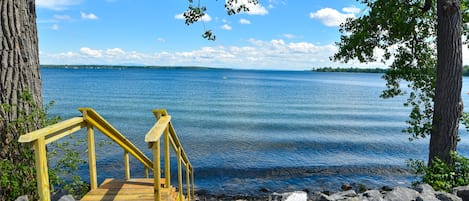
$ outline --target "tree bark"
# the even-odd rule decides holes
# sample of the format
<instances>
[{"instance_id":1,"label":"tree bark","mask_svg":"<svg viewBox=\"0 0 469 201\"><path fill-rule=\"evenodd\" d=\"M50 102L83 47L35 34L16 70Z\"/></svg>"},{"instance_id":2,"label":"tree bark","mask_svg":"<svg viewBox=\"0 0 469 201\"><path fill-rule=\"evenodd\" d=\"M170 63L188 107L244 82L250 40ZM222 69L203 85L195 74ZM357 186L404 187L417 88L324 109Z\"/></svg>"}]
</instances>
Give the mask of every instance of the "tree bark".
<instances>
[{"instance_id":1,"label":"tree bark","mask_svg":"<svg viewBox=\"0 0 469 201\"><path fill-rule=\"evenodd\" d=\"M432 165L433 158L437 157L447 164L452 164L453 162L450 156L450 151L456 151L458 135L459 122L462 110L461 92L462 84L462 52L461 29L461 6L459 0L437 0L437 75L435 89L433 124L433 128L430 140L429 165Z\"/></svg>"},{"instance_id":2,"label":"tree bark","mask_svg":"<svg viewBox=\"0 0 469 201\"><path fill-rule=\"evenodd\" d=\"M32 104L37 109L42 109L41 79L39 69L38 44L35 4L35 0L0 0L0 102L0 160L6 160L13 164L23 163L34 167L34 162L31 157L27 157L27 153L31 153L29 147L24 145L20 145L17 141L22 132L27 132L38 128L40 123L38 122L31 124L23 125L25 130L9 129L10 125L22 116L29 115L33 112ZM34 177L31 178L32 173L20 174L25 182L35 181ZM0 200L7 199L8 189L0 189ZM20 96L26 92L32 94L30 102L25 101Z\"/></svg>"}]
</instances>

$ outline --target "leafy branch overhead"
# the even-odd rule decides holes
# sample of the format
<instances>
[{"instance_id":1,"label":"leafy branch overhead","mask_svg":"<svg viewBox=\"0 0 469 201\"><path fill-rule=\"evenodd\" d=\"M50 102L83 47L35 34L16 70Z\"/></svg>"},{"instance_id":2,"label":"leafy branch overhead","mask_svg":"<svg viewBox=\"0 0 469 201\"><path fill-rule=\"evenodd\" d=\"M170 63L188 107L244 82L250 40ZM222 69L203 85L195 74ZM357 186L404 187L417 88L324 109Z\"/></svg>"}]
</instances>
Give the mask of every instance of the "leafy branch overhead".
<instances>
[{"instance_id":1,"label":"leafy branch overhead","mask_svg":"<svg viewBox=\"0 0 469 201\"><path fill-rule=\"evenodd\" d=\"M200 4L200 0L198 0L197 5L194 5L194 4L193 0L188 0L189 3L188 10L183 13L183 15L185 19L185 23L186 25L190 25L202 19L203 16L206 15L207 8L205 6L201 6ZM258 4L258 0L226 0L225 4L225 8L226 10L228 15L232 15L244 12L249 12L249 7L246 5L256 5ZM213 34L212 30L207 30L207 28L202 36L202 37L208 40L210 40L214 41L217 37ZM205 30L205 26L204 24L204 28Z\"/></svg>"}]
</instances>

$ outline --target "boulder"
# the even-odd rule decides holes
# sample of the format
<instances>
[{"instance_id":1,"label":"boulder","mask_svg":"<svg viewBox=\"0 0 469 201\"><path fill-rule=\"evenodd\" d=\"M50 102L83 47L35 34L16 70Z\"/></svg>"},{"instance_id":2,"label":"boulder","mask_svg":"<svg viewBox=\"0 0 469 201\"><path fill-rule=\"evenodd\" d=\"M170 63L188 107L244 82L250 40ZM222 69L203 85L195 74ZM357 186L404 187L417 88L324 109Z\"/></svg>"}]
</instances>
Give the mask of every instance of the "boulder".
<instances>
[{"instance_id":1,"label":"boulder","mask_svg":"<svg viewBox=\"0 0 469 201\"><path fill-rule=\"evenodd\" d=\"M462 201L462 199L453 194L442 192L438 192L436 195L437 198L442 201Z\"/></svg>"},{"instance_id":2,"label":"boulder","mask_svg":"<svg viewBox=\"0 0 469 201\"><path fill-rule=\"evenodd\" d=\"M339 192L333 194L329 196L330 199L335 200L343 200L348 198L355 197L357 196L356 192L353 190L349 190L345 191Z\"/></svg>"},{"instance_id":3,"label":"boulder","mask_svg":"<svg viewBox=\"0 0 469 201\"><path fill-rule=\"evenodd\" d=\"M414 189L420 193L421 194L429 193L431 194L435 194L436 191L435 191L431 185L424 183L425 184L420 184L415 187Z\"/></svg>"},{"instance_id":4,"label":"boulder","mask_svg":"<svg viewBox=\"0 0 469 201\"><path fill-rule=\"evenodd\" d=\"M415 190L409 188L401 187L397 187L392 190L393 191L388 192L384 198L384 200L389 201L412 201L417 199L417 198L420 194Z\"/></svg>"},{"instance_id":5,"label":"boulder","mask_svg":"<svg viewBox=\"0 0 469 201\"><path fill-rule=\"evenodd\" d=\"M316 201L335 201L332 199L327 195L321 192L316 192L312 194L314 195L312 197L311 195L311 200Z\"/></svg>"},{"instance_id":6,"label":"boulder","mask_svg":"<svg viewBox=\"0 0 469 201\"><path fill-rule=\"evenodd\" d=\"M341 186L341 189L344 191L352 190L352 186L351 185L347 183L343 183Z\"/></svg>"},{"instance_id":7,"label":"boulder","mask_svg":"<svg viewBox=\"0 0 469 201\"><path fill-rule=\"evenodd\" d=\"M370 201L384 201L383 196L379 190L370 190L366 191L361 195L365 198Z\"/></svg>"},{"instance_id":8,"label":"boulder","mask_svg":"<svg viewBox=\"0 0 469 201\"><path fill-rule=\"evenodd\" d=\"M284 193L284 198L286 198L281 200L290 201L306 201L307 199L307 193L303 191L297 191L289 193Z\"/></svg>"},{"instance_id":9,"label":"boulder","mask_svg":"<svg viewBox=\"0 0 469 201\"><path fill-rule=\"evenodd\" d=\"M464 201L469 201L469 185L467 186L462 186L453 188L453 194L457 195L459 197Z\"/></svg>"},{"instance_id":10,"label":"boulder","mask_svg":"<svg viewBox=\"0 0 469 201\"><path fill-rule=\"evenodd\" d=\"M434 193L430 193L426 192L421 194L417 197L416 201L440 201L436 196Z\"/></svg>"}]
</instances>

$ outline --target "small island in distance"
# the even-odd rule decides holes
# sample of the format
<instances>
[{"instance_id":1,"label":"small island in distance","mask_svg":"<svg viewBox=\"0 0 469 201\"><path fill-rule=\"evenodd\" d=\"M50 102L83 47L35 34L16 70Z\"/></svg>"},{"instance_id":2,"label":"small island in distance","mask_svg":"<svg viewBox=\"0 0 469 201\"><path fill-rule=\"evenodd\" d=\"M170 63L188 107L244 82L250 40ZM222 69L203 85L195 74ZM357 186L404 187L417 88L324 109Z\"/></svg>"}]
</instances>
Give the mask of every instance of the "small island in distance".
<instances>
[{"instance_id":1,"label":"small island in distance","mask_svg":"<svg viewBox=\"0 0 469 201\"><path fill-rule=\"evenodd\" d=\"M380 68L356 68L352 67L350 68L346 68L334 67L336 68L330 67L320 67L318 68L313 68L312 71L315 72L342 72L361 73L385 73L389 70L388 69ZM469 65L465 65L464 67L463 65L463 76L469 76Z\"/></svg>"},{"instance_id":2,"label":"small island in distance","mask_svg":"<svg viewBox=\"0 0 469 201\"><path fill-rule=\"evenodd\" d=\"M349 68L345 68L335 67L337 68L329 67L320 67L318 68L313 68L312 71L317 72L345 72L364 73L384 73L388 70L387 69L381 68L355 68L353 67Z\"/></svg>"}]
</instances>

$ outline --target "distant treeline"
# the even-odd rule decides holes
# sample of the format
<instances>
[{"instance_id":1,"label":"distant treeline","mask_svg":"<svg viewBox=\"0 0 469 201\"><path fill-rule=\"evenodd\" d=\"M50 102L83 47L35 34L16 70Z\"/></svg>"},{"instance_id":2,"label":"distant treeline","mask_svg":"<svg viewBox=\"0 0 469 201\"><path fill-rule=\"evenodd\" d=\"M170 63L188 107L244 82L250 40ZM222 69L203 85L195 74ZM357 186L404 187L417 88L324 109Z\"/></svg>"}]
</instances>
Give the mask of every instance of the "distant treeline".
<instances>
[{"instance_id":1,"label":"distant treeline","mask_svg":"<svg viewBox=\"0 0 469 201\"><path fill-rule=\"evenodd\" d=\"M317 72L347 72L366 73L384 73L388 70L387 69L379 68L343 68L335 67L337 68L329 67L324 67L320 68L313 68L312 71ZM469 65L465 65L463 68L463 76L469 76Z\"/></svg>"},{"instance_id":2,"label":"distant treeline","mask_svg":"<svg viewBox=\"0 0 469 201\"><path fill-rule=\"evenodd\" d=\"M388 70L380 68L343 68L335 67L337 68L329 67L324 67L320 68L313 68L312 71L319 72L345 72L364 73L384 73Z\"/></svg>"},{"instance_id":3,"label":"distant treeline","mask_svg":"<svg viewBox=\"0 0 469 201\"><path fill-rule=\"evenodd\" d=\"M216 68L209 67L193 66L150 66L124 65L40 65L41 68L61 68L82 69L116 69L137 68L144 68L165 69L196 69L200 70L211 69L218 69Z\"/></svg>"}]
</instances>

